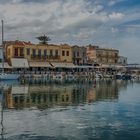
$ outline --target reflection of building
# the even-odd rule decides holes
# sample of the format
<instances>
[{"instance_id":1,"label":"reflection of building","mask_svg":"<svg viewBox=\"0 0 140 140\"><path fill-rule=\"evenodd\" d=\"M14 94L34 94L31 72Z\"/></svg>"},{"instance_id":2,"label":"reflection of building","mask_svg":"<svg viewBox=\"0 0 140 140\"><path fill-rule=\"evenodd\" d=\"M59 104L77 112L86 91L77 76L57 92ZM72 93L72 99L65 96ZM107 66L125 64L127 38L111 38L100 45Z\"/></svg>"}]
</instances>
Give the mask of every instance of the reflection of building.
<instances>
[{"instance_id":1,"label":"reflection of building","mask_svg":"<svg viewBox=\"0 0 140 140\"><path fill-rule=\"evenodd\" d=\"M96 92L95 87L91 87L93 88L90 88L87 94L87 100L88 102L92 102L96 101Z\"/></svg>"},{"instance_id":2,"label":"reflection of building","mask_svg":"<svg viewBox=\"0 0 140 140\"><path fill-rule=\"evenodd\" d=\"M7 105L5 105L9 108L18 108L35 107L41 108L46 107L50 107L55 105L66 106L72 104L73 100L75 101L79 101L79 103L81 99L80 96L80 92L74 94L77 95L77 94L79 95L74 97L72 96L73 88L72 86L65 86L67 87L53 85L49 85L47 86L43 85L39 86L32 85L30 86L12 86L11 90L6 94L6 101ZM77 91L79 90L75 89L78 87L74 87L76 92Z\"/></svg>"},{"instance_id":3,"label":"reflection of building","mask_svg":"<svg viewBox=\"0 0 140 140\"><path fill-rule=\"evenodd\" d=\"M33 85L27 86L29 85L23 85L15 86L15 85L10 88L7 89L5 93L6 105L7 108L15 108L19 109L33 107L42 108L46 108L56 106L60 106L77 105L81 103L90 102L94 102L100 100L104 100L108 99L112 101L113 100L118 98L118 88L119 88L117 83L113 83L112 82L108 83L105 83L97 84L96 87L92 85L86 84L88 85L83 85L79 84L75 85Z\"/></svg>"},{"instance_id":4,"label":"reflection of building","mask_svg":"<svg viewBox=\"0 0 140 140\"><path fill-rule=\"evenodd\" d=\"M119 52L118 50L105 48L100 48L97 46L93 46L89 45L88 47L87 45L87 52L88 62L94 64L92 63L105 64L117 64L118 60L118 56Z\"/></svg>"},{"instance_id":5,"label":"reflection of building","mask_svg":"<svg viewBox=\"0 0 140 140\"><path fill-rule=\"evenodd\" d=\"M115 82L110 81L108 82L102 83L96 87L96 100L107 100L105 99L111 100L118 99L118 88L119 88L117 83Z\"/></svg>"},{"instance_id":6,"label":"reflection of building","mask_svg":"<svg viewBox=\"0 0 140 140\"><path fill-rule=\"evenodd\" d=\"M73 62L74 64L78 65L82 65L87 64L87 58L86 51L86 47L73 46L72 48Z\"/></svg>"}]
</instances>

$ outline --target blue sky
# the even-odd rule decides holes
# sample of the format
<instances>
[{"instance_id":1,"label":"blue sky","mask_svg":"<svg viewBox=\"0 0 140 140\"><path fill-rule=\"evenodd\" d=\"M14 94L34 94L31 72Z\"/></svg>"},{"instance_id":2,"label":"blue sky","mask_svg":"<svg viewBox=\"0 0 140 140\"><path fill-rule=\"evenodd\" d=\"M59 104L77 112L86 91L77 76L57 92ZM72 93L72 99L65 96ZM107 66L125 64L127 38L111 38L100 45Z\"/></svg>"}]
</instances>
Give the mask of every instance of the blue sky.
<instances>
[{"instance_id":1,"label":"blue sky","mask_svg":"<svg viewBox=\"0 0 140 140\"><path fill-rule=\"evenodd\" d=\"M4 19L5 29L4 27L5 35L4 34L5 40L14 40L18 39L20 40L31 41L37 43L35 37L43 34L47 34L52 39L50 43L67 43L73 45L75 44L80 45L94 44L103 47L119 49L120 51L120 55L128 56L128 62L131 63L135 62L139 64L140 56L139 54L140 50L140 0L0 0L0 18Z\"/></svg>"}]
</instances>

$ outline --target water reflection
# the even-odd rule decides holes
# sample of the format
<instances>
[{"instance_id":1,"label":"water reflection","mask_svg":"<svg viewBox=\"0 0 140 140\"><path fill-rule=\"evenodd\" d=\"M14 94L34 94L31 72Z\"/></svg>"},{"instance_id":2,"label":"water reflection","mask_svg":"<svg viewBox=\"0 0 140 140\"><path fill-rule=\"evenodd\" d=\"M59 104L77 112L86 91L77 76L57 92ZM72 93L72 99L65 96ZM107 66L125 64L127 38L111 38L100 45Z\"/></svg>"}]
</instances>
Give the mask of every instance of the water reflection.
<instances>
[{"instance_id":1,"label":"water reflection","mask_svg":"<svg viewBox=\"0 0 140 140\"><path fill-rule=\"evenodd\" d=\"M38 140L55 139L65 140L66 139L77 139L81 140L90 139L106 139L110 140L115 139L125 139L129 140L133 139L139 139L140 129L140 114L139 110L140 106L140 98L139 89L140 91L139 83L135 83L128 81L100 81L96 83L88 83L66 84L38 84L22 85L17 83L7 84L0 84L0 92L1 106L2 110L0 118L2 122L0 126L1 139L12 139L17 140L34 139Z\"/></svg>"},{"instance_id":2,"label":"water reflection","mask_svg":"<svg viewBox=\"0 0 140 140\"><path fill-rule=\"evenodd\" d=\"M4 104L5 102L5 109L14 109L12 108L18 109L29 108L33 107L40 108L48 108L56 106L65 106L82 104L86 103L90 103L98 101L116 101L118 98L118 93L120 88L124 88L127 86L126 82L118 82L114 81L112 82L101 82L94 84L67 84L61 85L57 84L39 85L13 85L5 88L4 93L5 98Z\"/></svg>"}]
</instances>

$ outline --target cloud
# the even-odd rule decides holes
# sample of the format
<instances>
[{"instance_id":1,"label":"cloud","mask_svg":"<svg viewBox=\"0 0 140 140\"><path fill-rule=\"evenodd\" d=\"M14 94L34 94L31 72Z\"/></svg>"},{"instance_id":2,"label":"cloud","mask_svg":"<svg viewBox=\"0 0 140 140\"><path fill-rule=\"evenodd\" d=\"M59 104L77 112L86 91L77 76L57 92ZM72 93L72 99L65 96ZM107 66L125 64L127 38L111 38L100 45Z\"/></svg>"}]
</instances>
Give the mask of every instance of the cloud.
<instances>
[{"instance_id":1,"label":"cloud","mask_svg":"<svg viewBox=\"0 0 140 140\"><path fill-rule=\"evenodd\" d=\"M115 7L113 10L113 5L117 5L126 0L111 0L107 3L103 0L59 0L0 0L0 18L4 19L4 23L5 39L8 40L13 40L17 39L31 41L36 42L35 37L40 35L45 34L49 35L52 39L51 41L54 43L60 43L81 44L79 45L86 44L84 45L94 43L103 45L106 44L106 47L111 47L124 51L121 42L124 38L125 42L129 37L135 36L140 37L139 23L135 24L140 18L139 11L139 5L134 7L130 7L124 10L119 7ZM139 39L132 38L136 41ZM126 43L122 44L127 45Z\"/></svg>"},{"instance_id":2,"label":"cloud","mask_svg":"<svg viewBox=\"0 0 140 140\"><path fill-rule=\"evenodd\" d=\"M111 6L112 6L118 3L125 1L126 0L109 0L108 5Z\"/></svg>"},{"instance_id":3,"label":"cloud","mask_svg":"<svg viewBox=\"0 0 140 140\"><path fill-rule=\"evenodd\" d=\"M112 20L119 20L123 18L124 16L125 15L121 13L117 13L113 12L114 13L109 14L109 18Z\"/></svg>"}]
</instances>

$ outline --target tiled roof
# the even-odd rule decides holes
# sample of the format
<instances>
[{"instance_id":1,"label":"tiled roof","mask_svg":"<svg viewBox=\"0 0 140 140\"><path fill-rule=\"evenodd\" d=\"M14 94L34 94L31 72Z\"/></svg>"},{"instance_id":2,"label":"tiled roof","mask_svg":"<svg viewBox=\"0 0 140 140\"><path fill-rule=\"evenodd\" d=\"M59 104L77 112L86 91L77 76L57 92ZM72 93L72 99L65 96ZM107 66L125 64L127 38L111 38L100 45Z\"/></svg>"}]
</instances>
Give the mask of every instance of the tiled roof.
<instances>
[{"instance_id":1,"label":"tiled roof","mask_svg":"<svg viewBox=\"0 0 140 140\"><path fill-rule=\"evenodd\" d=\"M22 46L29 45L34 45L30 42L28 42L16 40L17 41L6 41L5 43L8 45L18 45Z\"/></svg>"},{"instance_id":2,"label":"tiled roof","mask_svg":"<svg viewBox=\"0 0 140 140\"><path fill-rule=\"evenodd\" d=\"M20 41L16 41L15 40L14 45L24 45L22 46L28 45L32 45L32 43L30 42Z\"/></svg>"}]
</instances>

